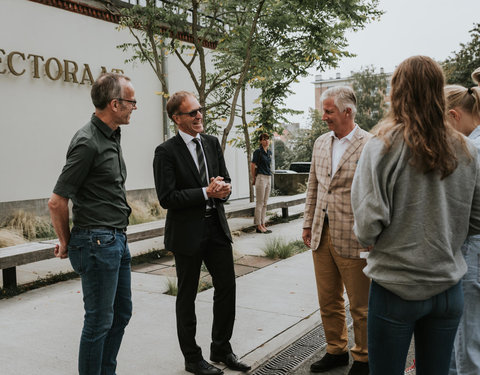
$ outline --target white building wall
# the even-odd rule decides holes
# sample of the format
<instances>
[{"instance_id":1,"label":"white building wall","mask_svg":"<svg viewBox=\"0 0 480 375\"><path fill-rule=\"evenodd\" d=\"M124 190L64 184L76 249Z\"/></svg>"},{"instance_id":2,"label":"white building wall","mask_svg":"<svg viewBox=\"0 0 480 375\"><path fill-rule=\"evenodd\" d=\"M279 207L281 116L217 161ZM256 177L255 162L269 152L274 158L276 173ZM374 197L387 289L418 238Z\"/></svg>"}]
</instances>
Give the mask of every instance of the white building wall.
<instances>
[{"instance_id":1,"label":"white building wall","mask_svg":"<svg viewBox=\"0 0 480 375\"><path fill-rule=\"evenodd\" d=\"M78 81L82 78L83 64L88 64L95 79L100 74L102 66L109 70L120 69L131 78L136 91L138 110L133 112L130 124L122 126L122 145L128 171L127 190L154 188L152 169L153 151L162 139L162 118L161 97L155 94L161 87L150 66L143 64L124 64L127 55L115 46L133 39L127 31L116 31L116 24L56 8L24 0L0 0L0 137L0 203L49 197L63 165L68 145L75 131L87 122L94 110L90 97L91 85L66 82L62 79L52 80L45 74L45 61L53 56L60 61L69 60L76 62L79 66ZM235 187L231 198L248 197L247 167L243 150L228 148L226 152L226 160ZM170 92L182 89L195 91L187 73L174 56L168 58ZM16 76L9 71L8 56L13 50L24 54L25 61L17 53L10 63L18 73L26 69L24 74ZM34 78L34 68L33 57L27 58L30 54L43 56L39 66L39 78Z\"/></svg>"}]
</instances>

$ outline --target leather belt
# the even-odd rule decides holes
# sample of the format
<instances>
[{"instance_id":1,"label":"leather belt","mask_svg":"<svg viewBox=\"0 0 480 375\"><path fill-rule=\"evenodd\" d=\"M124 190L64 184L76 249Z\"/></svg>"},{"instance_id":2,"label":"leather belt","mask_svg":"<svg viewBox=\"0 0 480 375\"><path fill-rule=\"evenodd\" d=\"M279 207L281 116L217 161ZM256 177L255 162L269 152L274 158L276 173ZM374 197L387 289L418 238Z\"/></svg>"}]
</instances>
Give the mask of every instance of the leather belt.
<instances>
[{"instance_id":1,"label":"leather belt","mask_svg":"<svg viewBox=\"0 0 480 375\"><path fill-rule=\"evenodd\" d=\"M110 231L116 233L120 232L121 233L126 233L127 229L126 227L124 228L119 228L104 226L95 226L79 227L77 226L73 228L77 228L81 230L103 230Z\"/></svg>"}]
</instances>

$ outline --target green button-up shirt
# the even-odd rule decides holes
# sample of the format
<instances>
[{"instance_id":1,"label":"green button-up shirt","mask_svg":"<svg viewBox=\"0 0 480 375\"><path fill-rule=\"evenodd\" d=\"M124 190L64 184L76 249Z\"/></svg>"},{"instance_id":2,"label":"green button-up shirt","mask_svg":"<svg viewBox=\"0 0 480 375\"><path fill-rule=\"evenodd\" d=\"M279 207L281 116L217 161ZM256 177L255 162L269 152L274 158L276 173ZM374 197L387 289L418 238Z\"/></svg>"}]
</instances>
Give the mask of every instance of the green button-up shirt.
<instances>
[{"instance_id":1,"label":"green button-up shirt","mask_svg":"<svg viewBox=\"0 0 480 375\"><path fill-rule=\"evenodd\" d=\"M54 189L54 193L73 201L73 224L81 227L102 226L124 228L128 225L128 217L131 211L126 199L125 181L127 174L120 143L120 128L114 131L93 114L91 120L74 135L67 152L67 160Z\"/></svg>"}]
</instances>

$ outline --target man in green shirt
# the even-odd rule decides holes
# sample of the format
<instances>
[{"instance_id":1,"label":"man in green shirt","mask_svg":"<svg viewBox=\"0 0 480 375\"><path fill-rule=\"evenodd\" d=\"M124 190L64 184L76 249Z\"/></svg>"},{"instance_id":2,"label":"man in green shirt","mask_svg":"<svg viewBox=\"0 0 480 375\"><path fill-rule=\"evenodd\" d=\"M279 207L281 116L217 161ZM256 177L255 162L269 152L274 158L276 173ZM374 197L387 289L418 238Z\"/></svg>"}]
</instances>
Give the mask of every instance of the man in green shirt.
<instances>
[{"instance_id":1,"label":"man in green shirt","mask_svg":"<svg viewBox=\"0 0 480 375\"><path fill-rule=\"evenodd\" d=\"M84 324L80 344L78 369L80 375L115 375L116 359L126 327L132 314L130 264L131 260L125 232L131 210L127 203L125 186L126 170L120 143L120 125L129 123L131 113L136 107L135 92L129 78L120 74L107 73L100 76L93 85L91 95L95 110L90 121L74 135L67 152L67 160L48 203L52 222L59 239L54 254L60 258L69 258L73 268L81 277L85 312ZM73 229L69 230L69 198L73 204Z\"/></svg>"}]
</instances>

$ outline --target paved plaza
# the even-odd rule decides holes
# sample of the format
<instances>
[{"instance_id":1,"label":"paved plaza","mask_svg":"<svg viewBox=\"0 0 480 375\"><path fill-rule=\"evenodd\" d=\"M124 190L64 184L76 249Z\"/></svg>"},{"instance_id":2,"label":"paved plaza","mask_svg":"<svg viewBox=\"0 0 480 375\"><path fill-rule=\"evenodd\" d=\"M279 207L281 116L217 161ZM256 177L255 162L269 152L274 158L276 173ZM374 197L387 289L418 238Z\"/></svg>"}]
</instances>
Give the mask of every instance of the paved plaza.
<instances>
[{"instance_id":1,"label":"paved plaza","mask_svg":"<svg viewBox=\"0 0 480 375\"><path fill-rule=\"evenodd\" d=\"M278 236L288 241L301 239L302 218L271 226L272 234L245 233L240 230L252 226L252 218L235 218L229 220L234 237L234 251L237 279L237 312L232 344L235 352L243 361L252 365L252 373L263 364L316 327L321 324L315 285L315 279L310 250L287 259L274 261L264 258L263 248L268 241ZM27 292L6 300L0 300L0 359L2 375L76 375L77 353L83 319L83 306L80 279L74 279ZM175 375L186 374L176 334L175 311L175 298L166 294L168 280L176 277L172 258L165 257L152 262L133 266L132 281L134 311L119 354L117 375ZM208 360L212 317L213 288L198 294L196 304L198 324L197 339L203 350L204 357ZM53 273L70 271L69 260L52 259L19 267L19 281L24 282ZM140 254L151 248L162 248L163 237L131 244L132 254ZM290 374L309 374L309 364L322 356L325 350L320 350L310 358L296 367ZM324 374L329 375L342 375L348 372L348 367ZM291 213L302 212L303 206L291 207ZM225 374L238 374L226 369Z\"/></svg>"},{"instance_id":2,"label":"paved plaza","mask_svg":"<svg viewBox=\"0 0 480 375\"><path fill-rule=\"evenodd\" d=\"M277 236L289 241L301 238L302 219L297 219L288 223L272 226L273 233L268 235L252 233L244 233L234 236L234 258L244 258L243 271L250 270L237 278L237 313L232 345L237 355L254 367L261 364L320 323L311 255L310 251L270 264L251 264L252 257L263 256L262 248L267 240ZM82 294L79 278L34 290L0 302L0 359L2 375L34 374L43 375L67 375L76 373L78 344L83 320ZM175 319L175 297L164 294L168 279L175 275L157 272L168 267L157 268L154 264L150 270L138 266L132 275L134 313L126 332L118 359L118 374L167 375L185 374L182 357L176 336ZM196 304L198 323L197 338L207 360L209 356L213 288L198 294ZM20 281L48 273L69 270L69 261L53 259L19 268ZM252 218L230 219L233 233L252 224ZM142 246L155 249L155 244L161 244L162 239L154 239ZM141 244L132 244L132 253L140 252ZM227 370L226 374L235 373Z\"/></svg>"}]
</instances>

